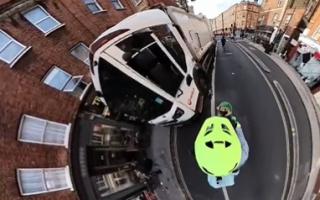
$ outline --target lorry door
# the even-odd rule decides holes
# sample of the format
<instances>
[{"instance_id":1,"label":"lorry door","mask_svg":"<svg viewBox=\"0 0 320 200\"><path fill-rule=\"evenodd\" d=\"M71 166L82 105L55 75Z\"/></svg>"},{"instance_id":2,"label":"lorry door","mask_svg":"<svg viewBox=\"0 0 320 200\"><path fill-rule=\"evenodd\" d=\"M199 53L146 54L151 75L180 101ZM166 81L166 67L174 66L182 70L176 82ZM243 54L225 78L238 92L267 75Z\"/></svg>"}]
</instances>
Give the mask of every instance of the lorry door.
<instances>
[{"instance_id":1,"label":"lorry door","mask_svg":"<svg viewBox=\"0 0 320 200\"><path fill-rule=\"evenodd\" d=\"M175 97L178 101L184 104L193 110L195 110L199 92L194 81L192 76L188 73L192 72L193 66L188 67L191 68L191 72L188 68L186 61L186 56L190 56L192 54L186 54L177 39L176 36L172 30L173 27L170 25L161 25L159 26L151 27L152 32L157 37L154 39L160 42L163 50L170 59L183 75L185 77L180 86L180 90Z\"/></svg>"},{"instance_id":2,"label":"lorry door","mask_svg":"<svg viewBox=\"0 0 320 200\"><path fill-rule=\"evenodd\" d=\"M150 81L150 85L147 87L156 87L180 102L184 104L193 110L195 110L195 103L193 100L194 95L198 95L196 87L192 78L187 82L187 68L185 64L185 59L180 58L177 48L168 48L179 45L174 38L164 32L162 33L158 31L157 35L154 33L159 26L155 27L147 28L136 32L106 49L105 52L123 64L132 69L142 77Z\"/></svg>"}]
</instances>

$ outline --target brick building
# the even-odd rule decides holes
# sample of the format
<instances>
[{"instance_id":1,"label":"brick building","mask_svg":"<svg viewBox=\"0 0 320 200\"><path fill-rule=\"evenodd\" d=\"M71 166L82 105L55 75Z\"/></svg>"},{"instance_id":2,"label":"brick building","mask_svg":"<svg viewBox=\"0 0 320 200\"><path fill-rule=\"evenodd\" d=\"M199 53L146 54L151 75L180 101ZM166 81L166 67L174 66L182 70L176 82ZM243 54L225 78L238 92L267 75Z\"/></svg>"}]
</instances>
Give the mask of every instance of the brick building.
<instances>
[{"instance_id":1,"label":"brick building","mask_svg":"<svg viewBox=\"0 0 320 200\"><path fill-rule=\"evenodd\" d=\"M305 19L309 22L305 31L305 35L306 35L310 37L316 41L320 43L320 1L318 0L313 0L315 1L310 1L307 7L307 10L305 15Z\"/></svg>"},{"instance_id":2,"label":"brick building","mask_svg":"<svg viewBox=\"0 0 320 200\"><path fill-rule=\"evenodd\" d=\"M222 32L229 33L235 30L247 30L245 31L253 30L256 28L260 7L256 2L241 1L240 3L235 4L222 13L218 16L212 20L212 25L213 29L220 33Z\"/></svg>"},{"instance_id":3,"label":"brick building","mask_svg":"<svg viewBox=\"0 0 320 200\"><path fill-rule=\"evenodd\" d=\"M89 54L88 45L101 33L125 17L162 1L148 0L111 0L107 1L97 0L0 0L0 103L1 107L0 132L0 199L6 200L29 199L67 199L79 199L77 185L74 184L70 159L72 138L73 132L76 128L77 113L91 86L90 79L88 58ZM173 5L170 0L166 0L162 3Z\"/></svg>"},{"instance_id":4,"label":"brick building","mask_svg":"<svg viewBox=\"0 0 320 200\"><path fill-rule=\"evenodd\" d=\"M302 19L306 11L308 1L300 0L288 1L290 0L265 0L262 4L262 9L259 16L258 28L258 32L264 37L266 41L274 42L276 45L275 49L279 45L278 52L281 52L287 45L287 44L291 37L297 39L302 32L306 25Z\"/></svg>"}]
</instances>

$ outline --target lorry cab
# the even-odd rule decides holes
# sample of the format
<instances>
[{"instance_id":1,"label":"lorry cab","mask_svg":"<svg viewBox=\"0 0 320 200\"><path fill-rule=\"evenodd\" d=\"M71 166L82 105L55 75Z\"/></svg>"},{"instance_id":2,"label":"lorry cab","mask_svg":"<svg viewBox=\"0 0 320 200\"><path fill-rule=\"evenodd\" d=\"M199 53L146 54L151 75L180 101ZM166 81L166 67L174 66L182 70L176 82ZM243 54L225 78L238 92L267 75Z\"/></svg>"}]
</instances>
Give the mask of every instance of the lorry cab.
<instances>
[{"instance_id":1,"label":"lorry cab","mask_svg":"<svg viewBox=\"0 0 320 200\"><path fill-rule=\"evenodd\" d=\"M148 122L152 124L173 124L188 120L196 113L196 108L199 95L199 90L194 81L193 72L196 63L184 40L171 20L164 11L158 9L154 9L135 14L127 18L105 32L99 37L93 43L90 47L92 52L91 61L91 74L95 88L104 103L109 107L111 115L117 119L140 122Z\"/></svg>"}]
</instances>

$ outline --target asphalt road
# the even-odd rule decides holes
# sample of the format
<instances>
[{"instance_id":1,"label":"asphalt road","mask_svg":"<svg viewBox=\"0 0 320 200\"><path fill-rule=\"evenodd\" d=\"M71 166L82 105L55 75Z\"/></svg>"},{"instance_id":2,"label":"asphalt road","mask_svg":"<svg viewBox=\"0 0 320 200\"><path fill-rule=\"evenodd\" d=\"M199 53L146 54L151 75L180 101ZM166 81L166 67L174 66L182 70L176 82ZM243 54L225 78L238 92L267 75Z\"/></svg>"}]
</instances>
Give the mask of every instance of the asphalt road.
<instances>
[{"instance_id":1,"label":"asphalt road","mask_svg":"<svg viewBox=\"0 0 320 200\"><path fill-rule=\"evenodd\" d=\"M283 192L286 191L284 187L288 180L286 174L291 176L292 167L287 168L288 155L293 152L287 150L287 143L292 147L291 139L286 133L290 127L289 116L286 111L280 97L272 83L273 80L278 81L288 98L292 107L294 116L297 122L297 126L298 132L305 134L302 140L302 146L306 146L311 143L309 135L310 131L307 115L298 94L286 76L271 59L263 53L245 43L241 44L245 46L254 54L258 56L270 69L270 73L263 72L270 83L269 86L265 79L245 54L242 53L237 45L228 42L225 52L218 46L215 82L216 93L215 94L215 102L226 100L232 103L234 107L234 112L241 124L250 148L249 158L246 164L241 168L240 173L236 178L234 186L227 188L228 193L231 200L274 200L281 199ZM195 120L184 126L176 129L177 135L177 143L178 155L183 176L187 186L194 200L214 200L225 199L221 190L216 190L208 186L206 175L202 173L196 164L192 151L194 141L202 123L205 119L211 115L210 110L210 99L207 99L205 106L205 112ZM299 170L309 171L310 165L311 155L310 148L300 148L300 161ZM282 110L284 114L280 114Z\"/></svg>"}]
</instances>

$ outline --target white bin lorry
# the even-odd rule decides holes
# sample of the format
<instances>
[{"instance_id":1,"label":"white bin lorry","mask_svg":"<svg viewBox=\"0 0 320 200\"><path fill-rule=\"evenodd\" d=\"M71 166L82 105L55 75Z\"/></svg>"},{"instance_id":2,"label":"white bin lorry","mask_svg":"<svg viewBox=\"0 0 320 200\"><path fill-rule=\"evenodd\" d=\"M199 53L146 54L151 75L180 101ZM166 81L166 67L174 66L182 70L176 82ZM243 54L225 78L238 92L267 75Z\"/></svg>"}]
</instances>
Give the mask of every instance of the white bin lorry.
<instances>
[{"instance_id":1,"label":"white bin lorry","mask_svg":"<svg viewBox=\"0 0 320 200\"><path fill-rule=\"evenodd\" d=\"M90 54L91 72L94 86L103 103L109 108L112 118L142 123L148 122L152 124L169 125L178 123L188 120L197 113L201 112L202 96L208 88L203 78L205 73L209 71L213 63L214 43L211 29L207 19L195 16L175 7L168 7L159 9L152 9L137 13L123 20L100 35L90 46L91 56Z\"/></svg>"}]
</instances>

